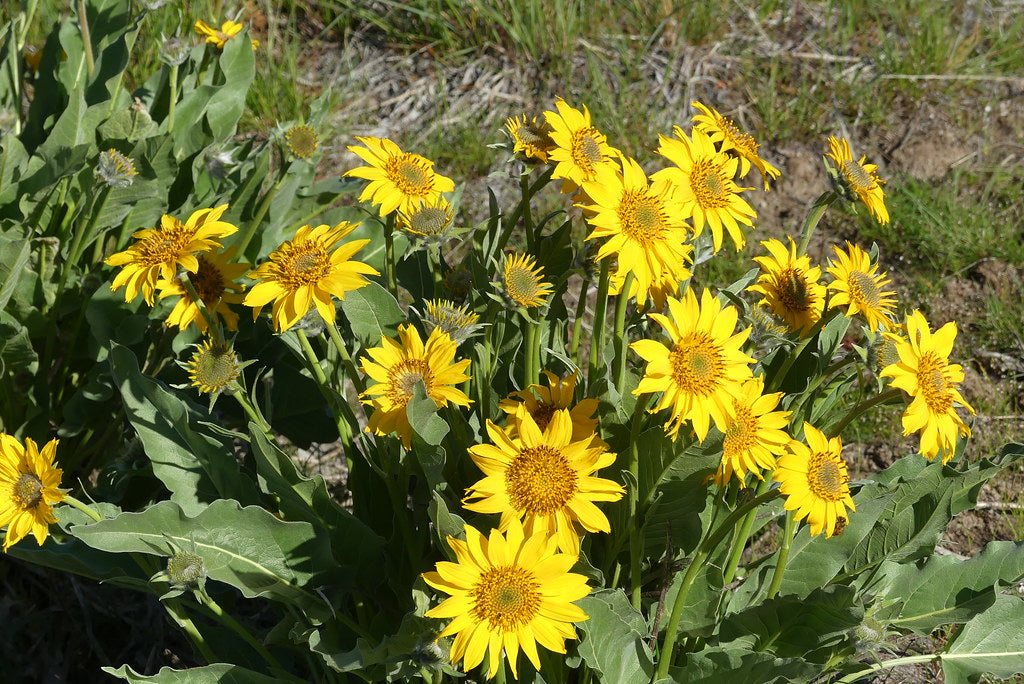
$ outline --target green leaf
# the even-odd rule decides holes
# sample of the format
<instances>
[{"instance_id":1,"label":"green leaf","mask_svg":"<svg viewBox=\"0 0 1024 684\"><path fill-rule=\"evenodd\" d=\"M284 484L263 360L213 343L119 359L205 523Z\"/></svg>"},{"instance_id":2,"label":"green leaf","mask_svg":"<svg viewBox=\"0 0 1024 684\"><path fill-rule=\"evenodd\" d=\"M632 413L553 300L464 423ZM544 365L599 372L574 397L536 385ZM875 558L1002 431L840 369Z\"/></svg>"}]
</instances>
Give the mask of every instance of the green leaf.
<instances>
[{"instance_id":1,"label":"green leaf","mask_svg":"<svg viewBox=\"0 0 1024 684\"><path fill-rule=\"evenodd\" d=\"M194 515L204 509L204 504L219 498L233 498L245 504L258 503L259 497L253 482L241 472L229 441L197 427L197 419L185 402L172 393L162 383L141 375L135 355L125 347L115 344L110 353L111 373L123 399L127 416L143 443L154 473L171 492L171 500L179 504L187 514Z\"/></svg>"},{"instance_id":2,"label":"green leaf","mask_svg":"<svg viewBox=\"0 0 1024 684\"><path fill-rule=\"evenodd\" d=\"M226 43L219 57L219 65L224 77L224 83L210 102L206 110L206 117L215 140L225 140L234 134L238 122L244 110L246 98L255 73L255 58L247 30Z\"/></svg>"},{"instance_id":3,"label":"green leaf","mask_svg":"<svg viewBox=\"0 0 1024 684\"><path fill-rule=\"evenodd\" d=\"M632 607L623 591L601 589L575 602L591 618L576 625L584 634L578 646L579 652L590 668L597 671L605 682L645 684L651 680L655 668L652 656L646 642L648 628L643 616Z\"/></svg>"},{"instance_id":4,"label":"green leaf","mask_svg":"<svg viewBox=\"0 0 1024 684\"><path fill-rule=\"evenodd\" d=\"M383 286L371 281L368 285L347 293L341 304L342 309L351 326L353 332L365 347L372 347L380 345L382 337L393 337L396 333L398 325L406 321L406 317L393 296Z\"/></svg>"},{"instance_id":5,"label":"green leaf","mask_svg":"<svg viewBox=\"0 0 1024 684\"><path fill-rule=\"evenodd\" d=\"M0 275L3 279L3 283L0 287L0 310L5 310L19 280L24 271L29 259L31 247L31 242L28 238L16 243L8 243L3 248L6 253L0 262ZM8 265L8 255L14 256Z\"/></svg>"},{"instance_id":6,"label":"green leaf","mask_svg":"<svg viewBox=\"0 0 1024 684\"><path fill-rule=\"evenodd\" d=\"M438 407L436 402L426 394L425 384L421 381L417 383L413 389L413 396L409 401L406 408L408 419L415 434L419 436L427 445L436 446L441 444L445 435L449 432L449 426L438 414Z\"/></svg>"},{"instance_id":7,"label":"green leaf","mask_svg":"<svg viewBox=\"0 0 1024 684\"><path fill-rule=\"evenodd\" d=\"M448 536L464 540L466 521L458 515L451 513L446 502L439 492L434 491L432 499L428 504L428 512L436 537L435 545L440 548L449 560L454 561L456 556L447 541Z\"/></svg>"},{"instance_id":8,"label":"green leaf","mask_svg":"<svg viewBox=\"0 0 1024 684\"><path fill-rule=\"evenodd\" d=\"M1024 600L1016 596L999 595L992 606L966 624L941 656L946 684L959 684L963 682L976 681L979 674L989 673L997 677L1007 678L1024 672L1024 642L1021 637L1024 632Z\"/></svg>"},{"instance_id":9,"label":"green leaf","mask_svg":"<svg viewBox=\"0 0 1024 684\"><path fill-rule=\"evenodd\" d=\"M208 684L215 682L222 684L274 684L280 682L300 682L304 681L284 673L278 673L274 677L235 665L223 663L216 663L210 665L182 670L176 670L166 666L162 668L154 675L149 676L138 674L129 665L123 665L119 668L101 667L103 671L129 682L160 684Z\"/></svg>"},{"instance_id":10,"label":"green leaf","mask_svg":"<svg viewBox=\"0 0 1024 684\"><path fill-rule=\"evenodd\" d=\"M319 597L306 588L329 583L335 567L327 538L306 521L284 522L264 509L254 506L241 507L237 501L222 499L202 508L196 516L189 516L173 501L162 501L138 513L123 513L114 518L71 528L71 533L93 548L115 553L143 553L165 557L171 556L170 542L174 542L179 549L196 553L203 558L209 578L235 586L246 598L263 597L307 607L319 607L329 613L330 609Z\"/></svg>"},{"instance_id":11,"label":"green leaf","mask_svg":"<svg viewBox=\"0 0 1024 684\"><path fill-rule=\"evenodd\" d=\"M778 658L769 653L753 651L736 645L716 645L688 655L685 666L669 669L670 679L661 679L657 684L684 682L688 684L774 684L780 682L811 682L821 673L821 665L793 658Z\"/></svg>"}]
</instances>

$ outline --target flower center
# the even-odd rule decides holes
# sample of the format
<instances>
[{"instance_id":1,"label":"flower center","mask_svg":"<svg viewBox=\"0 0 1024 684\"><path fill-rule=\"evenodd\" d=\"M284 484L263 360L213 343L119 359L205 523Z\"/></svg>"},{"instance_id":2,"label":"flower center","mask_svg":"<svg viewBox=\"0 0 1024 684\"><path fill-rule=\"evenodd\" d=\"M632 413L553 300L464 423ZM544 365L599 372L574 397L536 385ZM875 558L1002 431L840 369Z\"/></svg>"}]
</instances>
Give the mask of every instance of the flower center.
<instances>
[{"instance_id":1,"label":"flower center","mask_svg":"<svg viewBox=\"0 0 1024 684\"><path fill-rule=\"evenodd\" d=\"M691 169L690 184L698 204L705 208L720 208L728 205L728 180L723 174L721 165L717 164L712 157L705 157L695 161Z\"/></svg>"},{"instance_id":2,"label":"flower center","mask_svg":"<svg viewBox=\"0 0 1024 684\"><path fill-rule=\"evenodd\" d=\"M664 214L663 204L656 199L649 196L643 191L627 190L619 203L618 214L622 227L623 233L644 247L648 247L656 240L660 238L666 218Z\"/></svg>"},{"instance_id":3,"label":"flower center","mask_svg":"<svg viewBox=\"0 0 1024 684\"><path fill-rule=\"evenodd\" d=\"M219 392L234 380L239 374L237 358L233 350L228 347L220 347L212 346L200 348L194 355L191 364L193 386L198 386L202 392Z\"/></svg>"},{"instance_id":4,"label":"flower center","mask_svg":"<svg viewBox=\"0 0 1024 684\"><path fill-rule=\"evenodd\" d=\"M424 167L417 156L410 153L405 153L388 159L385 165L385 171L387 176L398 188L404 194L408 196L417 196L429 194L432 187L432 173L429 169Z\"/></svg>"},{"instance_id":5,"label":"flower center","mask_svg":"<svg viewBox=\"0 0 1024 684\"><path fill-rule=\"evenodd\" d=\"M848 481L848 477L844 470L829 454L819 453L813 453L808 466L808 485L812 492L819 498L834 502L842 500L845 494L845 486Z\"/></svg>"},{"instance_id":6,"label":"flower center","mask_svg":"<svg viewBox=\"0 0 1024 684\"><path fill-rule=\"evenodd\" d=\"M917 372L919 389L932 413L941 415L946 413L951 409L953 398L948 386L944 371L946 366L946 362L930 351L919 359Z\"/></svg>"},{"instance_id":7,"label":"flower center","mask_svg":"<svg viewBox=\"0 0 1024 684\"><path fill-rule=\"evenodd\" d=\"M550 139L538 129L528 124L524 123L517 128L514 134L516 138L524 145L529 146L540 146L550 144Z\"/></svg>"},{"instance_id":8,"label":"flower center","mask_svg":"<svg viewBox=\"0 0 1024 684\"><path fill-rule=\"evenodd\" d=\"M409 229L416 234L428 236L437 236L444 232L450 223L452 218L451 214L443 209L438 207L424 207L414 213L410 219Z\"/></svg>"},{"instance_id":9,"label":"flower center","mask_svg":"<svg viewBox=\"0 0 1024 684\"><path fill-rule=\"evenodd\" d=\"M315 284L331 273L331 265L329 255L320 243L307 241L300 243L287 242L278 249L281 255L275 278L287 289L294 290L302 286Z\"/></svg>"},{"instance_id":10,"label":"flower center","mask_svg":"<svg viewBox=\"0 0 1024 684\"><path fill-rule=\"evenodd\" d=\"M180 552L175 554L167 561L167 573L174 584L186 586L197 583L205 573L205 565L201 556L193 553Z\"/></svg>"},{"instance_id":11,"label":"flower center","mask_svg":"<svg viewBox=\"0 0 1024 684\"><path fill-rule=\"evenodd\" d=\"M541 431L545 430L557 408L554 404L544 403L538 403L537 408L530 413L532 417Z\"/></svg>"},{"instance_id":12,"label":"flower center","mask_svg":"<svg viewBox=\"0 0 1024 684\"><path fill-rule=\"evenodd\" d=\"M185 246L192 238L194 231L186 229L184 225L176 221L176 226L169 231L164 231L144 241L138 248L139 256L138 262L148 266L164 263L170 259L175 258L184 251Z\"/></svg>"},{"instance_id":13,"label":"flower center","mask_svg":"<svg viewBox=\"0 0 1024 684\"><path fill-rule=\"evenodd\" d=\"M777 282L778 297L788 311L806 311L812 308L813 302L806 278L801 270L789 267L779 273Z\"/></svg>"},{"instance_id":14,"label":"flower center","mask_svg":"<svg viewBox=\"0 0 1024 684\"><path fill-rule=\"evenodd\" d=\"M569 464L559 449L544 445L524 449L513 460L505 473L506 489L512 508L533 514L546 515L561 509L570 501L577 491L578 474Z\"/></svg>"},{"instance_id":15,"label":"flower center","mask_svg":"<svg viewBox=\"0 0 1024 684\"><path fill-rule=\"evenodd\" d=\"M851 159L842 161L842 172L854 191L864 191L870 189L875 183L872 175L868 172L857 162Z\"/></svg>"},{"instance_id":16,"label":"flower center","mask_svg":"<svg viewBox=\"0 0 1024 684\"><path fill-rule=\"evenodd\" d=\"M24 510L28 510L36 507L42 500L42 495L43 485L41 481L37 476L27 473L22 473L18 480L14 483L12 497L14 504Z\"/></svg>"},{"instance_id":17,"label":"flower center","mask_svg":"<svg viewBox=\"0 0 1024 684\"><path fill-rule=\"evenodd\" d=\"M758 146L751 135L740 130L731 119L720 117L717 121L719 127L730 142L742 153L756 153Z\"/></svg>"},{"instance_id":18,"label":"flower center","mask_svg":"<svg viewBox=\"0 0 1024 684\"><path fill-rule=\"evenodd\" d=\"M469 594L473 604L471 610L473 617L480 621L487 621L491 630L499 629L503 632L510 632L529 623L537 612L541 599L538 584L531 573L517 566L511 565L488 569L483 573Z\"/></svg>"},{"instance_id":19,"label":"flower center","mask_svg":"<svg viewBox=\"0 0 1024 684\"><path fill-rule=\"evenodd\" d=\"M723 449L726 456L733 456L745 453L752 449L756 443L755 438L758 426L756 418L746 406L738 405L734 402L736 416L727 429L724 440Z\"/></svg>"},{"instance_id":20,"label":"flower center","mask_svg":"<svg viewBox=\"0 0 1024 684\"><path fill-rule=\"evenodd\" d=\"M199 266L196 274L190 276L190 280L203 303L209 308L214 306L222 296L225 290L225 284L221 273L214 264L200 255L198 258Z\"/></svg>"},{"instance_id":21,"label":"flower center","mask_svg":"<svg viewBox=\"0 0 1024 684\"><path fill-rule=\"evenodd\" d=\"M318 147L319 143L317 133L311 128L304 125L298 125L290 128L286 134L286 139L290 149L294 155L300 158L309 158L314 154Z\"/></svg>"},{"instance_id":22,"label":"flower center","mask_svg":"<svg viewBox=\"0 0 1024 684\"><path fill-rule=\"evenodd\" d=\"M694 332L676 344L669 357L672 370L672 377L676 384L686 393L707 396L718 388L720 379L725 375L721 348L705 332Z\"/></svg>"},{"instance_id":23,"label":"flower center","mask_svg":"<svg viewBox=\"0 0 1024 684\"><path fill-rule=\"evenodd\" d=\"M571 155L573 163L583 171L588 177L592 175L594 166L602 161L603 157L600 143L594 135L598 132L592 128L583 128L573 134L571 146Z\"/></svg>"},{"instance_id":24,"label":"flower center","mask_svg":"<svg viewBox=\"0 0 1024 684\"><path fill-rule=\"evenodd\" d=\"M428 396L432 386L432 374L426 359L405 359L391 368L389 375L389 387L386 395L395 405L404 407L413 396L416 385L422 381Z\"/></svg>"},{"instance_id":25,"label":"flower center","mask_svg":"<svg viewBox=\"0 0 1024 684\"><path fill-rule=\"evenodd\" d=\"M507 269L505 275L505 284L507 293L512 300L524 306L535 306L540 293L540 284L537 277L530 269L520 266L512 266Z\"/></svg>"},{"instance_id":26,"label":"flower center","mask_svg":"<svg viewBox=\"0 0 1024 684\"><path fill-rule=\"evenodd\" d=\"M849 296L852 301L863 307L878 308L881 303L881 292L875 280L869 275L860 271L851 271L848 277Z\"/></svg>"}]
</instances>

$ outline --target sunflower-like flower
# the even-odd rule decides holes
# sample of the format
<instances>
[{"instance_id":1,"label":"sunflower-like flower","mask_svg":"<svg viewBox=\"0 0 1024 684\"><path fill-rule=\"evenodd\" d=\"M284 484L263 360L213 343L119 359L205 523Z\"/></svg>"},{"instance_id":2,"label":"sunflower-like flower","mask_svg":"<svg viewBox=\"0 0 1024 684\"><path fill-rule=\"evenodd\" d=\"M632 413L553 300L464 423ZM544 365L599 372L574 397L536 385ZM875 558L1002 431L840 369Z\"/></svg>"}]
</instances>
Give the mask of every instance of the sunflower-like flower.
<instances>
[{"instance_id":1,"label":"sunflower-like flower","mask_svg":"<svg viewBox=\"0 0 1024 684\"><path fill-rule=\"evenodd\" d=\"M509 397L499 402L499 408L515 420L520 408L524 406L527 412L533 419L540 430L545 430L555 412L561 410L568 410L572 425L572 441L578 441L588 436L596 437L597 421L594 416L600 402L595 398L588 398L573 404L578 374L572 374L562 378L549 371L543 370L548 386L533 384L523 391L512 392ZM513 419L511 436L515 435L515 422Z\"/></svg>"},{"instance_id":2,"label":"sunflower-like flower","mask_svg":"<svg viewBox=\"0 0 1024 684\"><path fill-rule=\"evenodd\" d=\"M555 104L557 112L545 111L544 116L551 129L550 137L555 147L548 153L549 161L556 164L551 177L569 181L563 184L563 192L572 192L582 185L584 181L594 180L596 169L607 164L620 154L618 150L608 145L606 138L599 130L592 125L590 112L585 105L582 112L570 106L559 97Z\"/></svg>"},{"instance_id":3,"label":"sunflower-like flower","mask_svg":"<svg viewBox=\"0 0 1024 684\"><path fill-rule=\"evenodd\" d=\"M244 286L233 282L252 268L249 263L228 263L236 249L232 247L222 253L213 252L197 255L199 266L196 272L189 276L189 281L206 309L215 316L221 316L229 330L237 330L238 315L227 305L242 303ZM194 323L201 333L206 333L208 325L196 302L186 288L180 276L170 281L158 281L159 299L176 296L180 298L165 321L167 327L178 326L181 331Z\"/></svg>"},{"instance_id":4,"label":"sunflower-like flower","mask_svg":"<svg viewBox=\"0 0 1024 684\"><path fill-rule=\"evenodd\" d=\"M505 129L513 144L513 154L527 161L547 162L549 154L555 145L551 138L552 129L546 120L538 123L537 117L528 117L524 114L506 119Z\"/></svg>"},{"instance_id":5,"label":"sunflower-like flower","mask_svg":"<svg viewBox=\"0 0 1024 684\"><path fill-rule=\"evenodd\" d=\"M197 387L200 393L216 395L226 389L235 381L246 364L241 364L233 348L226 344L216 343L207 339L201 344L194 345L195 350L192 356L185 366L189 376L191 386Z\"/></svg>"},{"instance_id":6,"label":"sunflower-like flower","mask_svg":"<svg viewBox=\"0 0 1024 684\"><path fill-rule=\"evenodd\" d=\"M4 552L31 532L40 546L44 543L48 533L48 525L57 522L51 506L65 499L66 494L58 489L63 471L55 466L55 455L58 439L50 440L40 451L32 438L26 438L24 446L10 434L2 433L0 437L0 527L7 526L3 546Z\"/></svg>"},{"instance_id":7,"label":"sunflower-like flower","mask_svg":"<svg viewBox=\"0 0 1024 684\"><path fill-rule=\"evenodd\" d=\"M399 146L391 140L372 137L355 137L365 147L349 146L349 150L365 161L370 165L349 170L343 175L366 179L370 181L359 197L359 201L369 201L378 206L382 217L396 211L409 215L424 204L435 205L441 193L454 190L454 183L451 179L436 173L433 169L434 162L416 154L403 152Z\"/></svg>"},{"instance_id":8,"label":"sunflower-like flower","mask_svg":"<svg viewBox=\"0 0 1024 684\"><path fill-rule=\"evenodd\" d=\"M471 363L469 359L454 361L457 345L447 334L435 327L424 344L417 329L411 325L403 325L398 328L399 340L381 336L381 346L365 350L370 358L363 357L361 370L375 382L362 393L363 403L372 406L374 411L370 416L366 431L381 435L397 432L406 448L411 448L412 428L405 409L418 383L422 383L426 396L433 400L440 409L450 403L465 407L470 405L470 399L456 386L471 378L465 372Z\"/></svg>"},{"instance_id":9,"label":"sunflower-like flower","mask_svg":"<svg viewBox=\"0 0 1024 684\"><path fill-rule=\"evenodd\" d=\"M969 438L971 431L954 408L958 404L974 415L975 411L965 400L957 387L964 378L963 366L947 363L957 334L955 322L948 322L933 333L925 317L918 311L914 311L906 319L907 338L891 333L885 333L896 345L899 361L884 368L880 375L891 378L891 385L905 392L913 399L901 417L905 436L920 430L920 453L930 460L941 455L944 464L954 455L958 435Z\"/></svg>"},{"instance_id":10,"label":"sunflower-like flower","mask_svg":"<svg viewBox=\"0 0 1024 684\"><path fill-rule=\"evenodd\" d=\"M316 131L308 125L292 125L284 135L290 151L298 158L307 159L311 158L319 146L319 137Z\"/></svg>"},{"instance_id":11,"label":"sunflower-like flower","mask_svg":"<svg viewBox=\"0 0 1024 684\"><path fill-rule=\"evenodd\" d=\"M515 304L527 308L534 308L543 306L552 292L551 283L544 281L543 268L538 266L533 256L517 253L513 253L506 256L503 267L503 281L504 291Z\"/></svg>"},{"instance_id":12,"label":"sunflower-like flower","mask_svg":"<svg viewBox=\"0 0 1024 684\"><path fill-rule=\"evenodd\" d=\"M244 28L243 24L229 20L224 21L219 30L212 27L201 20L197 20L194 26L196 33L205 37L205 42L215 46L219 49L223 49L228 41L239 33ZM259 45L259 40L252 40L251 45L253 50L257 49Z\"/></svg>"},{"instance_id":13,"label":"sunflower-like flower","mask_svg":"<svg viewBox=\"0 0 1024 684\"><path fill-rule=\"evenodd\" d=\"M798 521L806 518L810 526L810 535L815 536L824 530L827 538L844 529L847 521L847 507L851 512L856 510L850 493L847 467L842 456L842 440L838 436L831 439L805 421L803 425L806 445L796 440L790 442L787 452L779 457L773 478L781 484L781 492L785 497L784 509L796 511L794 518Z\"/></svg>"},{"instance_id":14,"label":"sunflower-like flower","mask_svg":"<svg viewBox=\"0 0 1024 684\"><path fill-rule=\"evenodd\" d=\"M584 206L592 215L587 218L593 229L586 239L608 238L601 246L597 254L598 260L615 256L618 265L612 278L624 282L627 273L634 274L634 284L627 296L635 293L638 302L646 301L654 288L663 292L666 283L678 283L686 280L693 274L686 267L693 248L686 244L687 233L681 204L673 198L674 186L666 179L649 184L646 174L634 159L622 159L621 173L610 163L595 170L595 180L583 182L584 191L595 204Z\"/></svg>"},{"instance_id":15,"label":"sunflower-like flower","mask_svg":"<svg viewBox=\"0 0 1024 684\"><path fill-rule=\"evenodd\" d=\"M889 216L884 201L885 194L880 186L886 182L877 177L877 164L865 164L866 156L862 156L859 161L854 161L849 143L844 137L839 139L830 136L828 140L830 149L826 155L835 162L839 176L839 188L848 199L858 199L867 207L874 218L881 224L888 224Z\"/></svg>"},{"instance_id":16,"label":"sunflower-like flower","mask_svg":"<svg viewBox=\"0 0 1024 684\"><path fill-rule=\"evenodd\" d=\"M717 150L710 137L698 128L693 130L691 139L678 126L674 128L675 138L659 136L660 144L657 152L675 165L652 174L652 181L668 180L677 188L675 198L681 202L685 217L692 217L695 236L700 236L706 224L712 230L714 251L721 249L724 225L738 250L744 246L746 239L739 223L751 226L757 212L738 194L751 188L739 188L734 181L739 160Z\"/></svg>"},{"instance_id":17,"label":"sunflower-like flower","mask_svg":"<svg viewBox=\"0 0 1024 684\"><path fill-rule=\"evenodd\" d=\"M650 412L670 408L671 414L665 426L666 431L674 440L683 422L689 419L699 440L704 441L713 420L717 428L724 433L733 414L733 399L742 396L742 384L753 375L749 366L755 361L741 350L750 332L750 327L737 333L738 312L734 306L722 307L718 299L705 288L699 302L693 290L688 288L682 300L668 297L669 317L654 312L647 315L660 325L670 337L671 347L654 340L639 340L629 346L648 363L645 372L634 394L662 392L661 400Z\"/></svg>"},{"instance_id":18,"label":"sunflower-like flower","mask_svg":"<svg viewBox=\"0 0 1024 684\"><path fill-rule=\"evenodd\" d=\"M690 104L702 113L693 116L695 127L709 135L712 142L718 143L721 152L734 152L740 159L740 176L745 178L752 164L760 172L766 192L770 187L769 181L780 177L780 171L760 157L758 151L759 145L750 134L740 130L732 120L721 115L716 109L708 107L695 100Z\"/></svg>"},{"instance_id":19,"label":"sunflower-like flower","mask_svg":"<svg viewBox=\"0 0 1024 684\"><path fill-rule=\"evenodd\" d=\"M453 222L454 214L450 203L441 195L436 200L424 203L408 214L399 211L396 224L402 229L416 236L432 242L439 242L449 237L449 230Z\"/></svg>"},{"instance_id":20,"label":"sunflower-like flower","mask_svg":"<svg viewBox=\"0 0 1024 684\"><path fill-rule=\"evenodd\" d=\"M896 292L882 289L891 282L884 272L878 273L878 264L872 264L869 254L847 240L845 252L837 246L833 246L837 261L830 260L827 271L835 279L827 288L834 291L829 306L838 306L847 305L847 317L859 313L863 315L871 330L889 327L896 301L892 296Z\"/></svg>"},{"instance_id":21,"label":"sunflower-like flower","mask_svg":"<svg viewBox=\"0 0 1024 684\"><path fill-rule=\"evenodd\" d=\"M357 224L342 222L335 226L321 225L314 228L307 225L298 229L294 238L284 243L269 255L269 260L250 273L248 278L262 281L252 287L242 304L255 308L253 314L255 320L263 306L274 300L272 318L277 331L282 332L292 327L315 305L321 316L329 324L334 324L336 314L332 296L343 300L348 292L368 285L365 275L380 275L377 270L362 262L351 260L352 256L368 243L368 238L337 245L340 240L356 228Z\"/></svg>"},{"instance_id":22,"label":"sunflower-like flower","mask_svg":"<svg viewBox=\"0 0 1024 684\"><path fill-rule=\"evenodd\" d=\"M132 159L113 148L100 153L98 158L95 176L109 187L125 188L132 185L135 177L138 173Z\"/></svg>"},{"instance_id":23,"label":"sunflower-like flower","mask_svg":"<svg viewBox=\"0 0 1024 684\"><path fill-rule=\"evenodd\" d=\"M460 343L478 334L483 324L478 323L479 315L470 311L468 305L457 305L452 300L434 299L425 302L426 311L423 316L423 320L431 332L436 328L447 334L456 344Z\"/></svg>"},{"instance_id":24,"label":"sunflower-like flower","mask_svg":"<svg viewBox=\"0 0 1024 684\"><path fill-rule=\"evenodd\" d=\"M740 396L733 399L733 414L728 420L724 438L722 460L714 479L717 484L725 486L734 474L741 486L745 486L745 476L751 471L759 480L763 480L760 469L773 470L776 466L776 457L783 453L792 438L783 430L788 424L792 411L775 411L783 396L782 392L764 394L764 379L760 376L755 376L743 384Z\"/></svg>"},{"instance_id":25,"label":"sunflower-like flower","mask_svg":"<svg viewBox=\"0 0 1024 684\"><path fill-rule=\"evenodd\" d=\"M821 267L812 265L807 254L797 256L795 242L789 237L789 249L777 239L770 239L760 243L769 251L769 256L754 257L754 261L760 265L762 272L755 284L746 290L764 295L761 303L779 318L785 321L791 331L807 332L821 318L826 290L819 281L821 277Z\"/></svg>"},{"instance_id":26,"label":"sunflower-like flower","mask_svg":"<svg viewBox=\"0 0 1024 684\"><path fill-rule=\"evenodd\" d=\"M125 301L130 302L141 290L148 305L153 306L155 289L158 279L173 280L179 266L191 273L196 273L200 265L196 255L222 246L215 238L222 238L237 232L237 227L220 219L228 207L227 203L213 209L204 209L194 212L184 224L170 215L163 215L159 228L138 230L131 236L138 241L124 251L113 254L105 260L106 265L123 267L111 285L112 292L126 286Z\"/></svg>"},{"instance_id":27,"label":"sunflower-like flower","mask_svg":"<svg viewBox=\"0 0 1024 684\"><path fill-rule=\"evenodd\" d=\"M618 501L624 493L623 487L614 481L594 476L594 472L615 462L615 454L606 451L604 443L594 446L593 432L573 441L573 421L566 409L554 411L544 430L540 429L524 405L520 405L515 416L516 437L488 420L486 429L493 444L481 444L468 448L471 457L486 476L467 489L462 503L467 510L487 514L502 514L498 529L507 530L514 521L522 520L527 535L540 534L556 537L558 549L578 556L580 545L581 529L590 532L610 532L610 522L594 501Z\"/></svg>"},{"instance_id":28,"label":"sunflower-like flower","mask_svg":"<svg viewBox=\"0 0 1024 684\"><path fill-rule=\"evenodd\" d=\"M577 638L573 623L587 620L589 616L573 602L590 593L585 576L568 572L578 559L574 554L558 553L554 540L542 534L526 535L518 521L513 521L505 534L493 529L486 538L473 527L465 526L466 542L450 536L446 539L456 555L457 563L443 561L436 563L436 571L424 573L423 578L427 584L451 596L425 614L429 618L454 618L437 637L456 636L451 650L452 663L463 661L463 670L470 671L488 655L488 678L493 677L499 669L503 650L516 679L518 655L521 649L535 669L541 670L537 644L551 651L565 654L564 640Z\"/></svg>"}]
</instances>

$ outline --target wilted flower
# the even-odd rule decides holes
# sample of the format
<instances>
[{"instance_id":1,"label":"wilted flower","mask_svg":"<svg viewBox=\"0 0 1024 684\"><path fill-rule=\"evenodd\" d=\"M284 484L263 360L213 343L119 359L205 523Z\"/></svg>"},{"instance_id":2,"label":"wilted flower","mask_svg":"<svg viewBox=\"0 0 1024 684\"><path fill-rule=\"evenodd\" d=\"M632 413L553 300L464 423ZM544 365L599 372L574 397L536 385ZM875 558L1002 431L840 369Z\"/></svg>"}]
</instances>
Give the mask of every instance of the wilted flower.
<instances>
[{"instance_id":1,"label":"wilted flower","mask_svg":"<svg viewBox=\"0 0 1024 684\"><path fill-rule=\"evenodd\" d=\"M132 185L134 178L138 173L132 160L115 149L112 148L99 154L95 176L111 187L123 188Z\"/></svg>"}]
</instances>

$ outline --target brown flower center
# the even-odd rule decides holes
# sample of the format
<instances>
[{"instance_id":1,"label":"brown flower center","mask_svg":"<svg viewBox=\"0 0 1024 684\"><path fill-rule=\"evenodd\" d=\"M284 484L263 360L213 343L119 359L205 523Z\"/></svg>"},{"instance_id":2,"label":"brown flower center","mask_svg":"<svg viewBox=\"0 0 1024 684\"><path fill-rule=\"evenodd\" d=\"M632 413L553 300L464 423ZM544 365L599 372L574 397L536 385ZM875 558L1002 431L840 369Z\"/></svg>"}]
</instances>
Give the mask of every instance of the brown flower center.
<instances>
[{"instance_id":1,"label":"brown flower center","mask_svg":"<svg viewBox=\"0 0 1024 684\"><path fill-rule=\"evenodd\" d=\"M389 386L387 392L388 398L397 406L404 407L413 396L416 385L422 382L428 395L432 387L432 373L426 359L407 359L400 362L391 368L389 374Z\"/></svg>"},{"instance_id":2,"label":"brown flower center","mask_svg":"<svg viewBox=\"0 0 1024 684\"><path fill-rule=\"evenodd\" d=\"M197 293L205 306L209 308L214 306L223 295L226 285L219 269L201 254L198 258L199 265L197 273L190 275L190 280Z\"/></svg>"},{"instance_id":3,"label":"brown flower center","mask_svg":"<svg viewBox=\"0 0 1024 684\"><path fill-rule=\"evenodd\" d=\"M806 278L801 270L788 267L780 272L777 278L777 286L778 298L787 310L800 312L810 310L814 303Z\"/></svg>"},{"instance_id":4,"label":"brown flower center","mask_svg":"<svg viewBox=\"0 0 1024 684\"><path fill-rule=\"evenodd\" d=\"M398 188L404 195L416 197L429 194L432 188L433 173L418 156L410 153L405 153L388 159L384 169L387 176Z\"/></svg>"},{"instance_id":5,"label":"brown flower center","mask_svg":"<svg viewBox=\"0 0 1024 684\"><path fill-rule=\"evenodd\" d=\"M588 178L593 174L594 166L604 161L600 142L596 136L600 135L597 130L591 127L578 130L573 133L571 144L571 157L574 165L581 169Z\"/></svg>"},{"instance_id":6,"label":"brown flower center","mask_svg":"<svg viewBox=\"0 0 1024 684\"><path fill-rule=\"evenodd\" d=\"M36 507L42 500L42 495L43 485L40 479L35 475L28 473L22 473L18 480L14 483L12 495L13 503L25 511Z\"/></svg>"},{"instance_id":7,"label":"brown flower center","mask_svg":"<svg viewBox=\"0 0 1024 684\"><path fill-rule=\"evenodd\" d=\"M864 169L862 165L853 160L844 160L841 165L841 169L843 174L855 192L867 190L871 188L875 183L874 179L870 173Z\"/></svg>"},{"instance_id":8,"label":"brown flower center","mask_svg":"<svg viewBox=\"0 0 1024 684\"><path fill-rule=\"evenodd\" d=\"M728 179L725 175L720 164L712 157L704 157L695 161L691 169L690 184L692 191L701 207L708 209L720 208L729 205L729 192Z\"/></svg>"},{"instance_id":9,"label":"brown flower center","mask_svg":"<svg viewBox=\"0 0 1024 684\"><path fill-rule=\"evenodd\" d=\"M854 302L862 307L874 309L878 308L881 303L881 292L875 280L869 275L861 271L851 271L847 279L848 283L850 301Z\"/></svg>"},{"instance_id":10,"label":"brown flower center","mask_svg":"<svg viewBox=\"0 0 1024 684\"><path fill-rule=\"evenodd\" d=\"M752 413L748 407L734 403L735 417L727 429L724 440L723 447L725 456L734 456L748 452L756 445L756 437L758 426L757 418Z\"/></svg>"},{"instance_id":11,"label":"brown flower center","mask_svg":"<svg viewBox=\"0 0 1024 684\"><path fill-rule=\"evenodd\" d=\"M538 403L536 409L531 411L531 415L538 427L541 431L545 430L558 407L556 405L548 403Z\"/></svg>"},{"instance_id":12,"label":"brown flower center","mask_svg":"<svg viewBox=\"0 0 1024 684\"><path fill-rule=\"evenodd\" d=\"M317 284L322 279L330 274L332 267L329 254L321 243L313 241L306 241L297 243L288 241L279 248L273 276L284 288L294 290L302 286Z\"/></svg>"},{"instance_id":13,"label":"brown flower center","mask_svg":"<svg viewBox=\"0 0 1024 684\"><path fill-rule=\"evenodd\" d=\"M545 445L525 449L515 456L505 473L506 489L512 507L516 510L524 510L529 513L541 515L549 514L561 509L568 504L577 491L578 483L578 474L569 464L559 449Z\"/></svg>"},{"instance_id":14,"label":"brown flower center","mask_svg":"<svg viewBox=\"0 0 1024 684\"><path fill-rule=\"evenodd\" d=\"M491 629L509 633L529 623L537 612L541 601L539 585L531 573L517 566L512 565L488 569L483 572L469 594L473 604L471 610L473 617L480 622L487 621Z\"/></svg>"}]
</instances>

